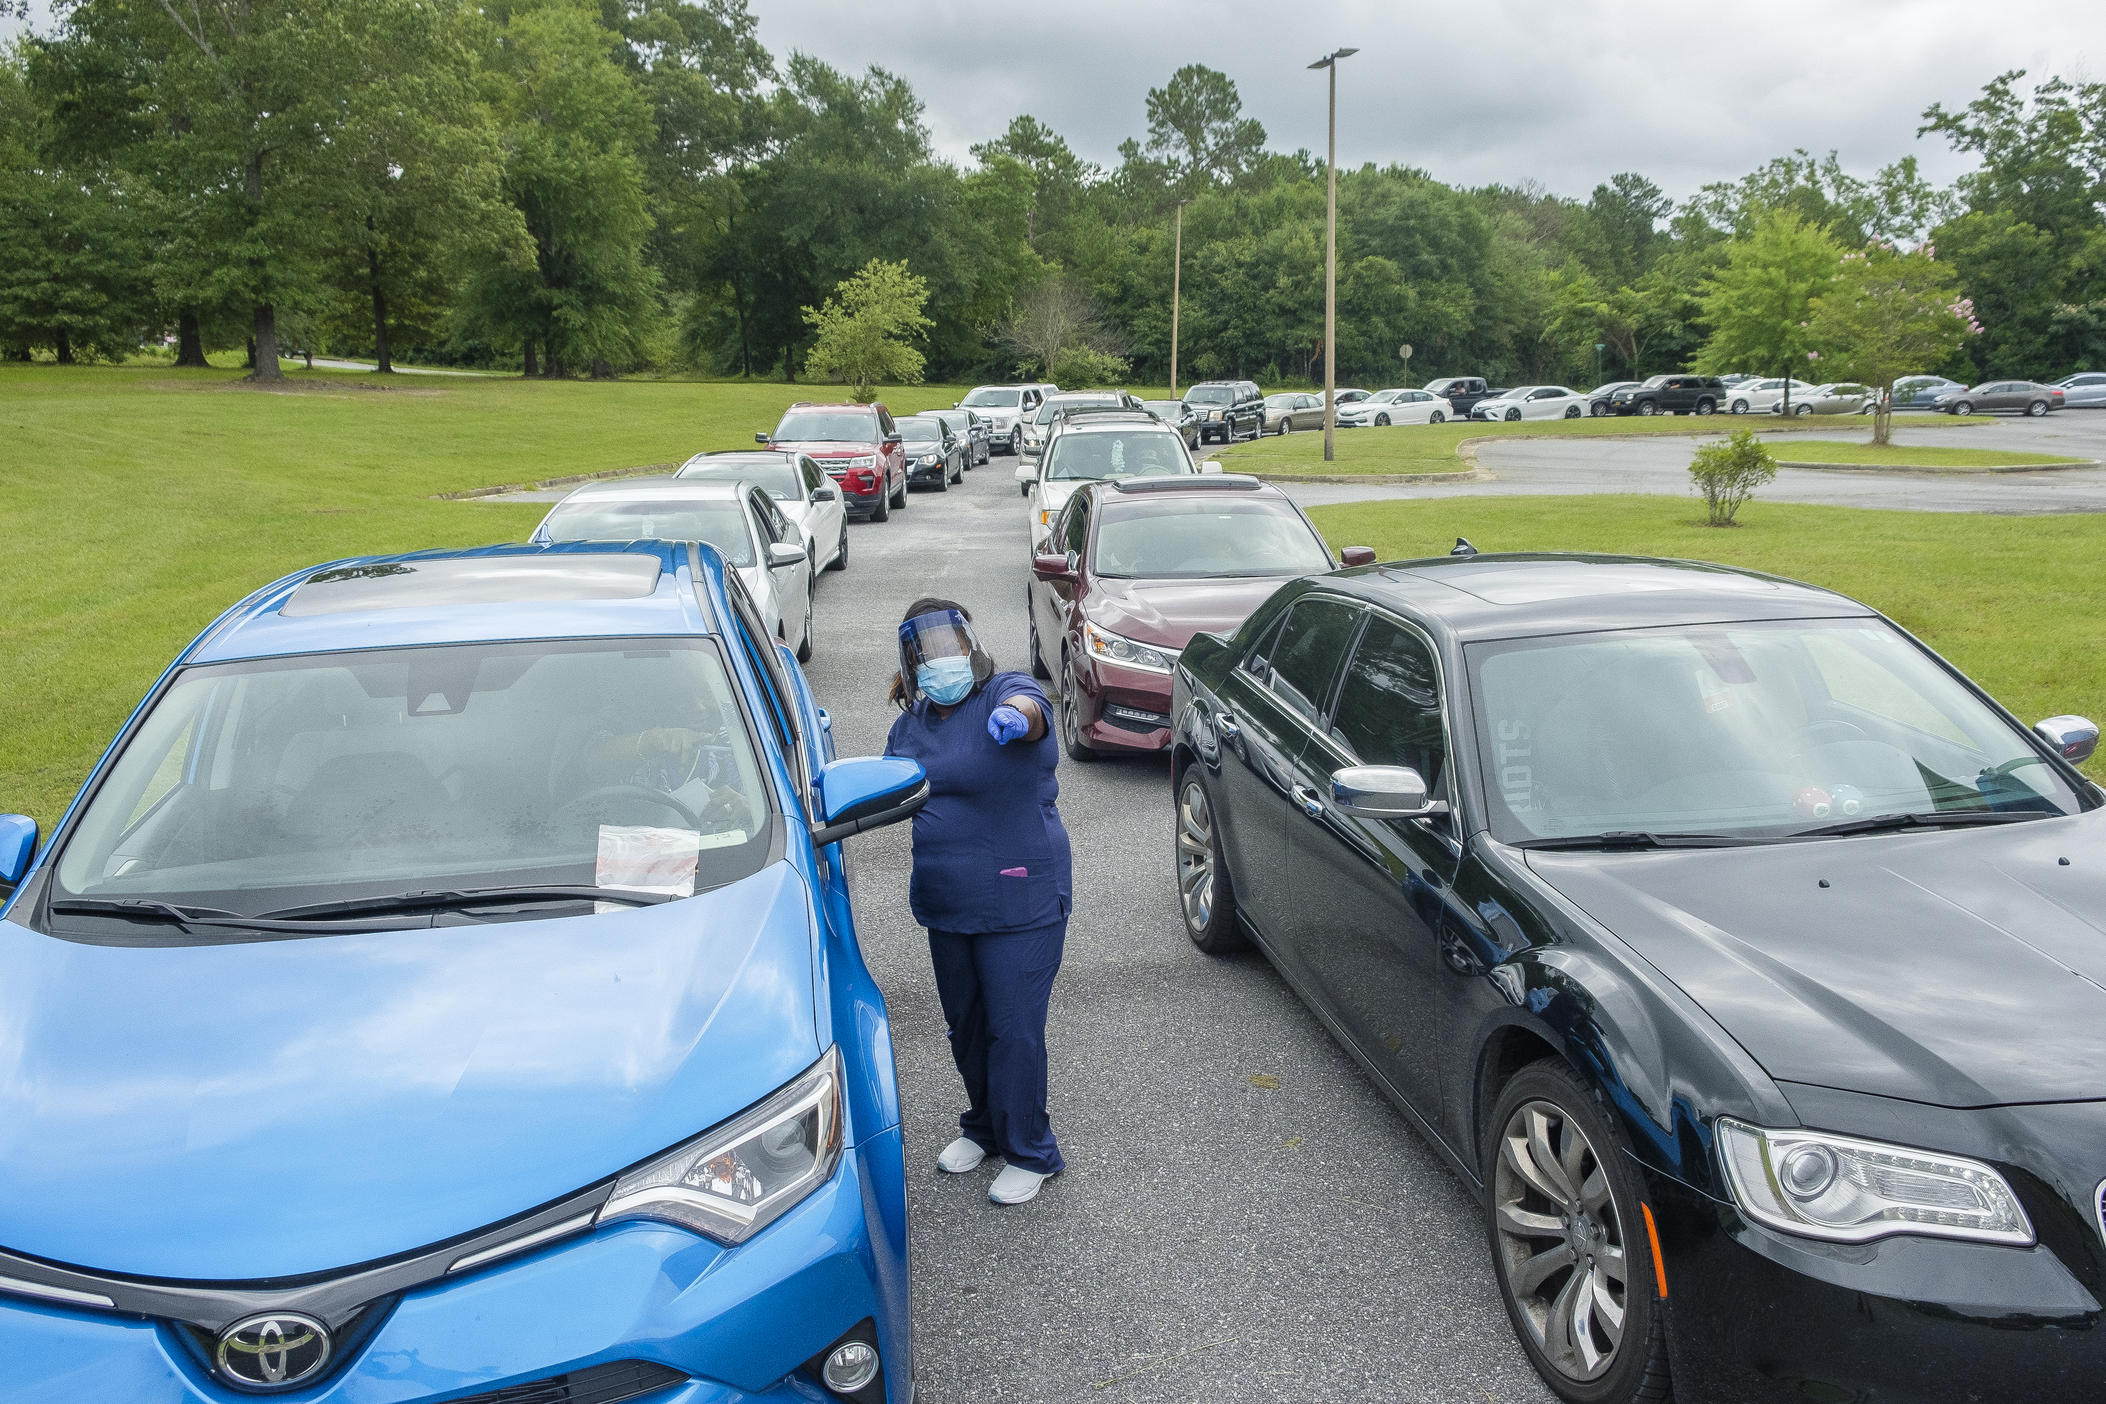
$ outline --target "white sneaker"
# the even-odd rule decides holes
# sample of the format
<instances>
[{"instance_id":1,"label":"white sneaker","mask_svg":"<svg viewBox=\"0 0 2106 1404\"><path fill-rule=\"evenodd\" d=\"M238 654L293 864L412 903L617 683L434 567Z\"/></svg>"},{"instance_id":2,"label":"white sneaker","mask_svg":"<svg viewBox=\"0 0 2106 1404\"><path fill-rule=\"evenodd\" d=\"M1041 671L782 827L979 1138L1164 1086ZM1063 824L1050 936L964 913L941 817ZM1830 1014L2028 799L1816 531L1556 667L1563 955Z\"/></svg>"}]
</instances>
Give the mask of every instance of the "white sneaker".
<instances>
[{"instance_id":1,"label":"white sneaker","mask_svg":"<svg viewBox=\"0 0 2106 1404\"><path fill-rule=\"evenodd\" d=\"M986 1156L985 1150L970 1138L961 1136L948 1145L940 1154L937 1161L938 1168L942 1171L953 1174L960 1174L972 1171L982 1163Z\"/></svg>"},{"instance_id":2,"label":"white sneaker","mask_svg":"<svg viewBox=\"0 0 2106 1404\"><path fill-rule=\"evenodd\" d=\"M1035 1198L1047 1176L1012 1164L1004 1167L990 1187L989 1196L993 1202L1008 1205L1022 1204Z\"/></svg>"}]
</instances>

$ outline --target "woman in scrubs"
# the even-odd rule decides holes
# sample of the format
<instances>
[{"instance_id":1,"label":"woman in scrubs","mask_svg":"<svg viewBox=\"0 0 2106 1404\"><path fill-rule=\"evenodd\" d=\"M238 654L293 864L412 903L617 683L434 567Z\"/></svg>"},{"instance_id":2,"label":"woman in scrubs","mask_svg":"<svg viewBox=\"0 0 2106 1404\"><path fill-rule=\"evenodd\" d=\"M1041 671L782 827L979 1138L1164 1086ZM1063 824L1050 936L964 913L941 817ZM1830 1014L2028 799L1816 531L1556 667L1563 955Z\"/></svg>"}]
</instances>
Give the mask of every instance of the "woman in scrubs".
<instances>
[{"instance_id":1,"label":"woman in scrubs","mask_svg":"<svg viewBox=\"0 0 2106 1404\"><path fill-rule=\"evenodd\" d=\"M1006 1163L989 1190L997 1204L1026 1203L1064 1164L1047 1116L1046 1022L1051 986L1060 964L1071 899L1069 840L1057 811L1056 744L1049 734L1050 703L1034 681L1017 672L998 672L974 635L968 612L953 601L926 597L910 605L899 630L900 668L890 694L903 713L891 728L886 753L918 760L928 775L930 798L914 818L910 902L915 920L928 929L936 982L968 1104L960 1120L961 1134L937 1158L943 1172L967 1173L995 1154Z\"/></svg>"}]
</instances>

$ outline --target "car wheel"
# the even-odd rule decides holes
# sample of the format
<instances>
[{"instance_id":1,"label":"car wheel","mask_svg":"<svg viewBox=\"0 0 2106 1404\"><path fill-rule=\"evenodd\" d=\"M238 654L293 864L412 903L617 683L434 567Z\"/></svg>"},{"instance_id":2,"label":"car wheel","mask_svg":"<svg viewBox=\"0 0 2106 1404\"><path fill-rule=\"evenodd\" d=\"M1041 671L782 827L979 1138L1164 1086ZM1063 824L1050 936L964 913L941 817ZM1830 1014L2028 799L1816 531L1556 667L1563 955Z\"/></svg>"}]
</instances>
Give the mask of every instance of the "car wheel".
<instances>
[{"instance_id":1,"label":"car wheel","mask_svg":"<svg viewBox=\"0 0 2106 1404\"><path fill-rule=\"evenodd\" d=\"M1293 427L1292 419L1290 418L1283 418L1275 432L1275 436L1284 437Z\"/></svg>"},{"instance_id":2,"label":"car wheel","mask_svg":"<svg viewBox=\"0 0 2106 1404\"><path fill-rule=\"evenodd\" d=\"M1637 408L1638 414L1644 417L1653 417L1659 413L1659 407L1655 401L1641 401Z\"/></svg>"},{"instance_id":3,"label":"car wheel","mask_svg":"<svg viewBox=\"0 0 2106 1404\"><path fill-rule=\"evenodd\" d=\"M1695 414L1702 416L1707 416L1715 412L1716 406L1715 401L1709 398L1702 398L1697 401L1695 407Z\"/></svg>"},{"instance_id":4,"label":"car wheel","mask_svg":"<svg viewBox=\"0 0 2106 1404\"><path fill-rule=\"evenodd\" d=\"M2026 410L2027 417L2041 417L2048 413L2049 405L2047 401L2035 399L2028 404Z\"/></svg>"},{"instance_id":5,"label":"car wheel","mask_svg":"<svg viewBox=\"0 0 2106 1404\"><path fill-rule=\"evenodd\" d=\"M939 492L946 492L951 482L951 471L949 463L945 463L939 467L939 472L934 484L934 489Z\"/></svg>"},{"instance_id":6,"label":"car wheel","mask_svg":"<svg viewBox=\"0 0 2106 1404\"><path fill-rule=\"evenodd\" d=\"M1510 408L1505 413L1503 417L1506 422L1517 422L1521 420L1522 416L1521 411L1517 408Z\"/></svg>"},{"instance_id":7,"label":"car wheel","mask_svg":"<svg viewBox=\"0 0 2106 1404\"><path fill-rule=\"evenodd\" d=\"M909 485L904 472L893 500L893 506L902 509L909 507Z\"/></svg>"},{"instance_id":8,"label":"car wheel","mask_svg":"<svg viewBox=\"0 0 2106 1404\"><path fill-rule=\"evenodd\" d=\"M1595 401L1590 403L1589 412L1592 417L1606 417L1610 412L1608 404L1602 401Z\"/></svg>"},{"instance_id":9,"label":"car wheel","mask_svg":"<svg viewBox=\"0 0 2106 1404\"><path fill-rule=\"evenodd\" d=\"M1810 405L1802 404L1795 407L1794 411L1795 415L1802 417L1812 414L1812 408Z\"/></svg>"},{"instance_id":10,"label":"car wheel","mask_svg":"<svg viewBox=\"0 0 2106 1404\"><path fill-rule=\"evenodd\" d=\"M828 569L835 571L845 570L849 561L849 540L844 515L836 553Z\"/></svg>"},{"instance_id":11,"label":"car wheel","mask_svg":"<svg viewBox=\"0 0 2106 1404\"><path fill-rule=\"evenodd\" d=\"M1062 660L1060 682L1059 729L1062 746L1066 755L1074 761L1086 763L1097 759L1097 752L1082 738L1078 704L1079 688L1075 680L1071 660L1064 654Z\"/></svg>"},{"instance_id":12,"label":"car wheel","mask_svg":"<svg viewBox=\"0 0 2106 1404\"><path fill-rule=\"evenodd\" d=\"M1206 954L1222 957L1248 944L1236 922L1234 895L1221 854L1214 809L1199 764L1189 766L1179 781L1176 814L1176 871L1185 928L1192 943Z\"/></svg>"},{"instance_id":13,"label":"car wheel","mask_svg":"<svg viewBox=\"0 0 2106 1404\"><path fill-rule=\"evenodd\" d=\"M1582 412L1578 406L1568 406L1563 415L1566 420L1582 418Z\"/></svg>"},{"instance_id":14,"label":"car wheel","mask_svg":"<svg viewBox=\"0 0 2106 1404\"><path fill-rule=\"evenodd\" d=\"M1970 401L1961 400L1951 407L1951 413L1958 415L1972 415L1974 407Z\"/></svg>"},{"instance_id":15,"label":"car wheel","mask_svg":"<svg viewBox=\"0 0 2106 1404\"><path fill-rule=\"evenodd\" d=\"M1020 456L1021 448L1021 427L1012 429L1007 442L1007 452L1012 456Z\"/></svg>"},{"instance_id":16,"label":"car wheel","mask_svg":"<svg viewBox=\"0 0 2106 1404\"><path fill-rule=\"evenodd\" d=\"M1749 409L1749 403L1744 399L1735 399L1729 406L1729 412L1733 414L1746 414Z\"/></svg>"},{"instance_id":17,"label":"car wheel","mask_svg":"<svg viewBox=\"0 0 2106 1404\"><path fill-rule=\"evenodd\" d=\"M891 508L891 501L889 493L881 492L877 505L871 512L870 520L874 522L884 522L889 520Z\"/></svg>"},{"instance_id":18,"label":"car wheel","mask_svg":"<svg viewBox=\"0 0 2106 1404\"><path fill-rule=\"evenodd\" d=\"M813 618L814 614L813 593L808 584L806 605L803 628L800 638L800 643L795 656L800 664L809 662L813 653Z\"/></svg>"},{"instance_id":19,"label":"car wheel","mask_svg":"<svg viewBox=\"0 0 2106 1404\"><path fill-rule=\"evenodd\" d=\"M961 459L958 467L951 481L956 484L962 484L966 470L967 464L965 459Z\"/></svg>"},{"instance_id":20,"label":"car wheel","mask_svg":"<svg viewBox=\"0 0 2106 1404\"><path fill-rule=\"evenodd\" d=\"M1039 680L1049 680L1051 675L1043 660L1042 650L1029 588L1027 585L1026 602L1028 629L1028 646L1031 675Z\"/></svg>"},{"instance_id":21,"label":"car wheel","mask_svg":"<svg viewBox=\"0 0 2106 1404\"><path fill-rule=\"evenodd\" d=\"M1430 412L1428 422L1432 424L1437 424L1444 423L1446 419L1445 413L1438 410Z\"/></svg>"},{"instance_id":22,"label":"car wheel","mask_svg":"<svg viewBox=\"0 0 2106 1404\"><path fill-rule=\"evenodd\" d=\"M1516 1334L1539 1372L1559 1396L1576 1404L1645 1404L1671 1398L1665 1338L1637 1173L1599 1094L1561 1063L1547 1059L1524 1067L1503 1089L1488 1121L1481 1163L1490 1170L1485 1219L1499 1287Z\"/></svg>"}]
</instances>

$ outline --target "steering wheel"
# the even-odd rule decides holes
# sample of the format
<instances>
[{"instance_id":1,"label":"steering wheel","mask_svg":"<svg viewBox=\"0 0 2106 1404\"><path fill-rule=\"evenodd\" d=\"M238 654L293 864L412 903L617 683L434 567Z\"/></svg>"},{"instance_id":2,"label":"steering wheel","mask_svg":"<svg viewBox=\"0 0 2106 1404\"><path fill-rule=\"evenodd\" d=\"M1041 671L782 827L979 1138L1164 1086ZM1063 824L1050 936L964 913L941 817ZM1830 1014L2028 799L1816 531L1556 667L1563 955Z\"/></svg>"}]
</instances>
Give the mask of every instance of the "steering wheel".
<instances>
[{"instance_id":1,"label":"steering wheel","mask_svg":"<svg viewBox=\"0 0 2106 1404\"><path fill-rule=\"evenodd\" d=\"M575 797L557 806L556 815L559 819L585 809L596 801L622 798L641 801L671 812L680 818L687 827L701 833L705 827L703 820L672 794L629 783L600 786Z\"/></svg>"}]
</instances>

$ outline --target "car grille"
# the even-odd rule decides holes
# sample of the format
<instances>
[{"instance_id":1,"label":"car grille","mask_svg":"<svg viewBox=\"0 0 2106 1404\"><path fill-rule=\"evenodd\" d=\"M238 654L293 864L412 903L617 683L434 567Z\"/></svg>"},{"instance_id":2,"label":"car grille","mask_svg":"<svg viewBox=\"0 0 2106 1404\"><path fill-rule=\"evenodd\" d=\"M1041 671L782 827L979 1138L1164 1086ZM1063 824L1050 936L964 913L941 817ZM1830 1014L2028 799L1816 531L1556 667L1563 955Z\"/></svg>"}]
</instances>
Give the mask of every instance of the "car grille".
<instances>
[{"instance_id":1,"label":"car grille","mask_svg":"<svg viewBox=\"0 0 2106 1404\"><path fill-rule=\"evenodd\" d=\"M689 1380L683 1372L652 1362L628 1360L594 1366L538 1380L451 1400L447 1404L617 1404L652 1394Z\"/></svg>"}]
</instances>

